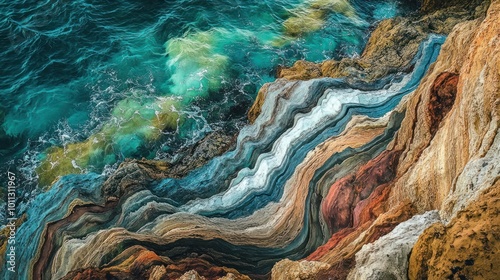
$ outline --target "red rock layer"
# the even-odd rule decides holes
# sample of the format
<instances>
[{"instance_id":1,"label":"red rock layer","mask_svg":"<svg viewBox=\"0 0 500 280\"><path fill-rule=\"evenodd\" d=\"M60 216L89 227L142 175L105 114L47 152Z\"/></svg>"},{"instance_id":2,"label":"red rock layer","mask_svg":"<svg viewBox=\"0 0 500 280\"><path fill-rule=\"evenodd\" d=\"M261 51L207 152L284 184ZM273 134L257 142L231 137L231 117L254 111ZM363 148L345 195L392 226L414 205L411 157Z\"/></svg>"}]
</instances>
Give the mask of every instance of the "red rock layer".
<instances>
[{"instance_id":1,"label":"red rock layer","mask_svg":"<svg viewBox=\"0 0 500 280\"><path fill-rule=\"evenodd\" d=\"M440 223L435 224L426 230L420 237L413 249L410 257L409 274L409 279L498 279L500 272L499 258L500 254L500 181L497 181L496 185L489 189L466 209L458 213L456 217L446 226Z\"/></svg>"},{"instance_id":2,"label":"red rock layer","mask_svg":"<svg viewBox=\"0 0 500 280\"><path fill-rule=\"evenodd\" d=\"M373 219L379 214L383 212L379 208L384 200L387 199L388 190L386 190L389 185L385 184L394 178L395 172L400 152L396 151L386 151L363 166L354 174L343 178L332 185L328 194L322 203L321 209L324 218L329 228L332 232L336 232L341 229L356 226Z\"/></svg>"}]
</instances>

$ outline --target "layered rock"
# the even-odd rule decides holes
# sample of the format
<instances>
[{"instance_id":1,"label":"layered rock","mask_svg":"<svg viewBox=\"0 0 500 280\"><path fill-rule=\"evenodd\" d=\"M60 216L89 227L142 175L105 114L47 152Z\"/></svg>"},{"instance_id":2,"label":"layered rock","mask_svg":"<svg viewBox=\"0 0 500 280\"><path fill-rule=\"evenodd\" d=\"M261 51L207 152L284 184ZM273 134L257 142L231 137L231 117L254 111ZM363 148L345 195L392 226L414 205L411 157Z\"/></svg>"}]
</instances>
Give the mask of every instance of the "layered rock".
<instances>
[{"instance_id":1,"label":"layered rock","mask_svg":"<svg viewBox=\"0 0 500 280\"><path fill-rule=\"evenodd\" d=\"M496 231L496 207L493 201L490 211L477 195L481 190L494 188L500 175L498 130L500 106L499 45L499 17L500 3L496 0L490 7L486 18L458 24L448 38L437 61L408 101L405 119L392 144L388 146L388 151L401 151L394 178L389 184L390 193L385 204L386 209L398 209L403 201L408 201L417 214L437 208L446 222L461 209L468 209L467 204L476 199L486 213L482 217L476 209L476 219L470 219L472 214L459 214L462 224L458 226L459 220L452 220L449 232L447 227L439 224L431 227L420 239L414 249L410 266L412 279L440 279L450 277L473 279L477 277L494 280L494 275L486 272L491 265L498 266L492 255L498 243L494 238L486 239L482 238L489 227L493 237ZM360 251L355 259L352 255L365 243L373 242L377 237L367 241L370 226L364 225L335 233L327 244L321 247L308 258L327 263L336 268L318 274L318 278L344 279L350 271L350 277L364 279L372 277L391 276L406 278L407 256L418 232L413 235L413 240L403 247L393 247L398 243L385 241L398 235L398 229L368 247L377 246L382 250L393 250L393 257L367 258L367 251ZM465 257L470 252L473 257L480 260L476 266L474 261ZM332 212L339 215L344 212L340 208ZM383 219L381 215L373 222L372 226ZM455 248L455 244L464 244L459 248ZM483 243L473 241L476 237ZM337 184L346 184L340 179ZM341 204L348 210L353 208ZM334 220L340 222L343 216ZM470 235L466 229L471 227ZM484 241L489 244L485 249ZM353 217L350 212L346 217ZM407 217L396 222L403 222Z\"/></svg>"},{"instance_id":2,"label":"layered rock","mask_svg":"<svg viewBox=\"0 0 500 280\"><path fill-rule=\"evenodd\" d=\"M400 29L394 25L400 19L380 24L378 31L395 32L379 42L380 47L367 47L366 56L379 57L381 68L360 64L353 68L346 64L331 65L331 71L344 71L353 77L342 79L321 78L305 81L280 79L265 86L250 114L254 123L243 128L235 140L231 135L214 134L185 151L186 156L167 162L139 160L125 162L109 177L95 174L64 176L48 191L37 196L28 209L18 242L26 245L19 262L20 277L28 279L309 279L361 279L394 278L490 277L498 264L493 255L498 252L498 192L500 137L498 133L500 107L499 29L500 1L493 1L486 18L457 24L442 47L443 37L432 36L418 48L411 45L416 38L424 38L427 31L419 30L424 19L411 28ZM394 49L394 38L410 37L384 59L383 50ZM391 74L370 84L365 81L397 70L406 69L410 74ZM318 65L299 63L304 66L306 75L316 75ZM390 57L393 52L402 55L397 60Z\"/></svg>"},{"instance_id":3,"label":"layered rock","mask_svg":"<svg viewBox=\"0 0 500 280\"><path fill-rule=\"evenodd\" d=\"M415 70L411 74L395 77L391 84L387 79L384 87L377 83L364 85L358 90L358 84L328 78L302 82L281 80L271 85L261 113L253 125L241 130L233 150L214 158L184 176L163 178L174 168L167 163L159 165L146 161L126 162L109 178L96 174L65 176L48 191L36 197L33 205L46 205L43 212L34 213L40 207L30 207L27 220L19 230L25 233L19 238L19 243L30 244L23 252L23 258L33 260L21 263L23 276L38 279L52 278L115 277L120 279L159 277L176 278L191 270L208 279L245 274L254 279L267 279L274 264L283 259L301 259L329 240L332 230L328 228L321 214L321 202L335 182L355 170L369 174L377 174L377 168L362 169L361 166L380 155L399 128L403 115L403 106L397 106L404 95L414 90L429 65L436 57L443 38L433 37L422 47ZM384 189L376 189L375 184L365 191L357 190L360 196L352 202L357 204L355 224L363 223L372 230L365 240L373 240L395 226L394 218L369 226L384 209L372 209L388 192ZM308 265L297 268L298 275L314 275L315 269ZM401 218L409 212L405 211L394 215ZM350 222L340 226L349 230ZM331 261L331 254L324 259ZM324 267L321 271L333 269Z\"/></svg>"},{"instance_id":4,"label":"layered rock","mask_svg":"<svg viewBox=\"0 0 500 280\"><path fill-rule=\"evenodd\" d=\"M500 267L498 261L498 254L500 250L499 238L500 234L500 181L496 181L495 185L489 188L467 207L461 211L447 224L437 223L428 228L419 238L417 243L413 249L409 260L410 264L408 274L410 279L496 279L500 273Z\"/></svg>"}]
</instances>

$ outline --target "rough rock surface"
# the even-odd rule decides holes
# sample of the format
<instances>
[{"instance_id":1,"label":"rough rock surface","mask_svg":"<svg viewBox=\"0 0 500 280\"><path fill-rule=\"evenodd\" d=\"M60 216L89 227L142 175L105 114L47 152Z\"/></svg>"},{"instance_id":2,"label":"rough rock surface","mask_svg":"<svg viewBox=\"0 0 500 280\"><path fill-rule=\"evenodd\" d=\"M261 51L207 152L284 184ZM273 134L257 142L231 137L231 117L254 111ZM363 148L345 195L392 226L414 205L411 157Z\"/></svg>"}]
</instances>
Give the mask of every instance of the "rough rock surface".
<instances>
[{"instance_id":1,"label":"rough rock surface","mask_svg":"<svg viewBox=\"0 0 500 280\"><path fill-rule=\"evenodd\" d=\"M420 237L411 254L409 272L409 279L497 279L500 274L499 256L500 248L500 180L497 180L494 186L488 189L482 194L464 210L459 212L448 225L437 223L428 228Z\"/></svg>"},{"instance_id":2,"label":"rough rock surface","mask_svg":"<svg viewBox=\"0 0 500 280\"><path fill-rule=\"evenodd\" d=\"M276 280L286 280L290 279L305 280L311 280L316 279L316 276L320 271L329 269L330 265L325 263L314 261L309 261L305 260L298 262L294 262L286 259L277 263L274 267L272 273L271 279ZM283 271L286 273L279 273L274 271Z\"/></svg>"},{"instance_id":3,"label":"rough rock surface","mask_svg":"<svg viewBox=\"0 0 500 280\"><path fill-rule=\"evenodd\" d=\"M408 258L412 248L421 233L432 224L438 222L440 219L437 211L431 211L421 215L417 215L395 227L391 232L383 236L373 243L364 245L360 251L356 255L356 265L347 278L350 280L367 280L390 279L406 279L408 270Z\"/></svg>"}]
</instances>

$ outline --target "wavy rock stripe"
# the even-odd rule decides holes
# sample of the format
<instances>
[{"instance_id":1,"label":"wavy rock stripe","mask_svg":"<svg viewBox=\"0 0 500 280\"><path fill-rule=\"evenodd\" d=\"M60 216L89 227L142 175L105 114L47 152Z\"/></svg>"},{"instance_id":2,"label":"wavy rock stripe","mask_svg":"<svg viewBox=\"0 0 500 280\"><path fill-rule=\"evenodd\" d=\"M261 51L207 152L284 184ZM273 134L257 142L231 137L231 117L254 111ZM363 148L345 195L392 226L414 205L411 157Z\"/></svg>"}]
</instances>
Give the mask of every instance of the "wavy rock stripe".
<instances>
[{"instance_id":1,"label":"wavy rock stripe","mask_svg":"<svg viewBox=\"0 0 500 280\"><path fill-rule=\"evenodd\" d=\"M384 119L379 121L356 118L353 122L354 127L350 128L342 135L330 140L328 145L317 149L309 155L307 160L298 168L292 179L288 181L283 199L279 204L273 204L257 212L252 216L231 221L226 219L209 219L196 215L181 213L160 217L146 225L135 234L118 229L100 233L93 238L89 237L77 251L82 255L90 254L84 258L90 261L103 259L99 254L111 251L127 239L133 238L138 241L127 241L140 243L144 245L154 243L155 249L168 251L169 242L173 243L172 248L188 246L195 252L197 246L211 248L217 248L217 243L200 242L193 239L174 242L180 238L192 238L204 236L208 238L223 238L233 244L240 244L239 249L231 249L229 244L223 245L226 249L222 252L234 251L232 254L244 256L249 260L255 259L259 252L268 258L277 253L275 248L267 250L250 247L246 244L274 246L279 248L290 241L304 227L303 220L306 204L306 197L308 193L309 182L314 175L314 171L333 155L349 147L351 149L377 138L384 132L384 128L389 116ZM142 209L137 209L132 214L131 221L142 220L152 205L141 200L140 204L145 205ZM69 267L68 259L75 251L65 252L67 246L62 246L60 260L54 267L59 267L64 264ZM130 202L137 203L137 197L148 197L147 193L143 192L129 198ZM291 254L294 248L301 245L302 239L308 237L301 237L296 244L291 244L287 254ZM236 266L245 266L245 263L232 263ZM225 256L225 261L230 263L231 257ZM89 266L99 266L99 264L88 263ZM314 243L322 243L322 238ZM352 153L361 152L353 149ZM313 243L308 246L318 246ZM119 220L126 218L122 215ZM248 254L242 250L249 250ZM75 263L81 266L83 263Z\"/></svg>"}]
</instances>

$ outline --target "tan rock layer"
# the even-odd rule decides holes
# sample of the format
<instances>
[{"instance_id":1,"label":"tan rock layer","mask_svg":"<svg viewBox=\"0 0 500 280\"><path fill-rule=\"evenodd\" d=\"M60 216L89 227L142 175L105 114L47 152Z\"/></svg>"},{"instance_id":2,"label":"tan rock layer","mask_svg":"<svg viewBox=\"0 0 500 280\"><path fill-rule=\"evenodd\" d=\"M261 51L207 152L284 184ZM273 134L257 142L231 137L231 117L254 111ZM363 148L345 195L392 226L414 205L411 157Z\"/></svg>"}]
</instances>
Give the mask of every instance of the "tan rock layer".
<instances>
[{"instance_id":1,"label":"tan rock layer","mask_svg":"<svg viewBox=\"0 0 500 280\"><path fill-rule=\"evenodd\" d=\"M460 211L454 219L447 225L436 223L425 231L420 237L413 249L410 258L409 279L497 279L500 274L499 256L500 252L500 179L495 185L480 196L478 200L470 204L466 210Z\"/></svg>"},{"instance_id":2,"label":"tan rock layer","mask_svg":"<svg viewBox=\"0 0 500 280\"><path fill-rule=\"evenodd\" d=\"M448 37L437 60L418 88L412 95L408 103L406 114L393 145L388 147L403 151L397 171L397 179L391 193L390 203L395 206L400 200L411 199L421 212L434 209L441 209L444 201L468 162L483 157L491 149L498 131L500 118L500 2L494 1L489 9L488 15L485 19L466 22L458 25ZM447 108L434 108L436 92L441 91L445 95L453 95L456 82L456 98L447 114ZM450 103L439 100L441 107L449 107ZM457 73L458 78L451 74L445 73Z\"/></svg>"}]
</instances>

